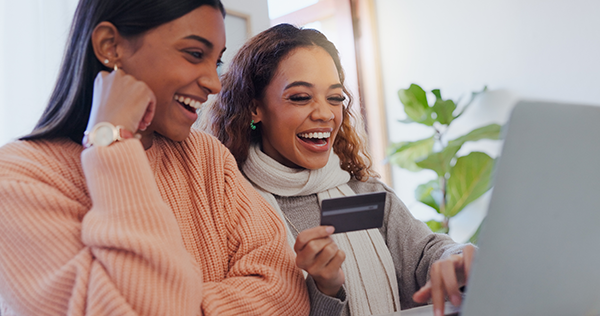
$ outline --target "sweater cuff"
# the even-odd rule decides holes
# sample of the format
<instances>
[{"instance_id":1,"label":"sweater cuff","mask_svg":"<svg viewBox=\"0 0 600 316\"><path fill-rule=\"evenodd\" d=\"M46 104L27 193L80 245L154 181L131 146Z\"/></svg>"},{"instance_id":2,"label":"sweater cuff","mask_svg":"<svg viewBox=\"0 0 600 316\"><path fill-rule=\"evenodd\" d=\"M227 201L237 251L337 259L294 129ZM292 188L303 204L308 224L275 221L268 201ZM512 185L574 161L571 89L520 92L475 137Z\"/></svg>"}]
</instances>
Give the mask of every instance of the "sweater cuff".
<instances>
[{"instance_id":1,"label":"sweater cuff","mask_svg":"<svg viewBox=\"0 0 600 316\"><path fill-rule=\"evenodd\" d=\"M93 146L83 151L81 156L83 169L90 194L95 207L103 209L117 209L121 207L153 207L156 202L162 200L145 152L139 140L135 139L130 139L118 142L106 147ZM149 201L147 197L155 198Z\"/></svg>"},{"instance_id":2,"label":"sweater cuff","mask_svg":"<svg viewBox=\"0 0 600 316\"><path fill-rule=\"evenodd\" d=\"M316 285L313 278L309 275L306 280L309 296L311 303L311 310L310 315L313 316L328 315L326 316L335 315L341 315L348 302L346 292L345 286L342 287L335 297L328 296L319 290Z\"/></svg>"}]
</instances>

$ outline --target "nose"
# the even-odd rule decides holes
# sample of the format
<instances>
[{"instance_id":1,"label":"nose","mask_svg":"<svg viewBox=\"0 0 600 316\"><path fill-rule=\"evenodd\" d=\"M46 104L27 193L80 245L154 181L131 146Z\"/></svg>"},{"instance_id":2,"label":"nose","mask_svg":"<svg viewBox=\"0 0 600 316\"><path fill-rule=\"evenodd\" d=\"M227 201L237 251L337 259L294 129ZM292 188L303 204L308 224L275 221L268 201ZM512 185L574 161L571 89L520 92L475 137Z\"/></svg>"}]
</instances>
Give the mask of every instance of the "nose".
<instances>
[{"instance_id":1,"label":"nose","mask_svg":"<svg viewBox=\"0 0 600 316\"><path fill-rule=\"evenodd\" d=\"M332 110L330 105L324 100L315 102L314 103L315 106L311 114L311 119L315 121L320 121L327 122L332 120L335 118L335 114Z\"/></svg>"},{"instance_id":2,"label":"nose","mask_svg":"<svg viewBox=\"0 0 600 316\"><path fill-rule=\"evenodd\" d=\"M209 68L205 73L198 78L198 83L201 88L208 90L209 94L218 94L221 90L221 85L219 76L216 68Z\"/></svg>"}]
</instances>

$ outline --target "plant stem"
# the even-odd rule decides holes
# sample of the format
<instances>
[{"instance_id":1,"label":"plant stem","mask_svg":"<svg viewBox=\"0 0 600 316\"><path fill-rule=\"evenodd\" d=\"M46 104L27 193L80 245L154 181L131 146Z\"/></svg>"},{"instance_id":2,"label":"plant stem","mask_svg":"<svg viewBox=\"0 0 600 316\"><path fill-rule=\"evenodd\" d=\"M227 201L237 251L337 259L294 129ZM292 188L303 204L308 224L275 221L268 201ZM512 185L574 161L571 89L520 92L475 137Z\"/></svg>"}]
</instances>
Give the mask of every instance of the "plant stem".
<instances>
[{"instance_id":1,"label":"plant stem","mask_svg":"<svg viewBox=\"0 0 600 316\"><path fill-rule=\"evenodd\" d=\"M444 218L442 222L442 226L444 230L444 231L446 234L449 233L449 219L451 218L445 217Z\"/></svg>"},{"instance_id":2,"label":"plant stem","mask_svg":"<svg viewBox=\"0 0 600 316\"><path fill-rule=\"evenodd\" d=\"M440 213L445 216L442 222L442 228L443 226L445 232L448 233L449 229L448 222L449 224L449 219L446 215L445 213L446 203L446 197L447 193L446 192L447 180L445 176L441 176L440 178L439 176L441 190L442 192L442 197L440 205Z\"/></svg>"}]
</instances>

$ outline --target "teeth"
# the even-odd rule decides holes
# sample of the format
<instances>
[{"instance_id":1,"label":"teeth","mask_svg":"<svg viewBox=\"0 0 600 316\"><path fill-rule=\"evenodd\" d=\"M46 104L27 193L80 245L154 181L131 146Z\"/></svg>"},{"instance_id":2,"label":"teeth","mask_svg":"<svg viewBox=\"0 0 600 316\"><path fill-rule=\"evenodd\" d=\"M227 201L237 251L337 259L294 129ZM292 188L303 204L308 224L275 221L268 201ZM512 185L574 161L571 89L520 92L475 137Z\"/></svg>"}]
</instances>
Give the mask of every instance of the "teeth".
<instances>
[{"instance_id":1,"label":"teeth","mask_svg":"<svg viewBox=\"0 0 600 316\"><path fill-rule=\"evenodd\" d=\"M198 109L201 108L202 103L201 103L198 101L192 101L190 105L191 106L194 108Z\"/></svg>"},{"instance_id":2,"label":"teeth","mask_svg":"<svg viewBox=\"0 0 600 316\"><path fill-rule=\"evenodd\" d=\"M200 109L202 105L203 104L199 101L194 100L188 97L184 97L179 95L175 95L174 97L174 101L175 100L197 109Z\"/></svg>"},{"instance_id":3,"label":"teeth","mask_svg":"<svg viewBox=\"0 0 600 316\"><path fill-rule=\"evenodd\" d=\"M307 138L316 138L320 139L329 138L331 133L329 132L313 132L309 133L305 133L299 134L300 137Z\"/></svg>"}]
</instances>

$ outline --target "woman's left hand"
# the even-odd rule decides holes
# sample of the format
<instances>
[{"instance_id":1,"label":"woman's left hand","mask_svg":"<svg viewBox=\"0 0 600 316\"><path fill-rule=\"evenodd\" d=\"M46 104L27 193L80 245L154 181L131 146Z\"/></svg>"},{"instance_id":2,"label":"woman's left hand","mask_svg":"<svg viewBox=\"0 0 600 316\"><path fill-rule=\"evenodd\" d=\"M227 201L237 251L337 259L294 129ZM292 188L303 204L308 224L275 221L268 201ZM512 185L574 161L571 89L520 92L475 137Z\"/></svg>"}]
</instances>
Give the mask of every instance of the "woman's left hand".
<instances>
[{"instance_id":1,"label":"woman's left hand","mask_svg":"<svg viewBox=\"0 0 600 316\"><path fill-rule=\"evenodd\" d=\"M459 288L466 285L470 271L471 265L475 251L475 247L471 245L466 245L463 249L463 253L458 255L453 255L448 258L434 262L430 270L430 280L419 290L413 296L413 301L420 303L424 303L432 299L434 307L434 316L440 316L444 315L444 305L445 297L448 297L451 303L455 306L459 306L462 300Z\"/></svg>"}]
</instances>

